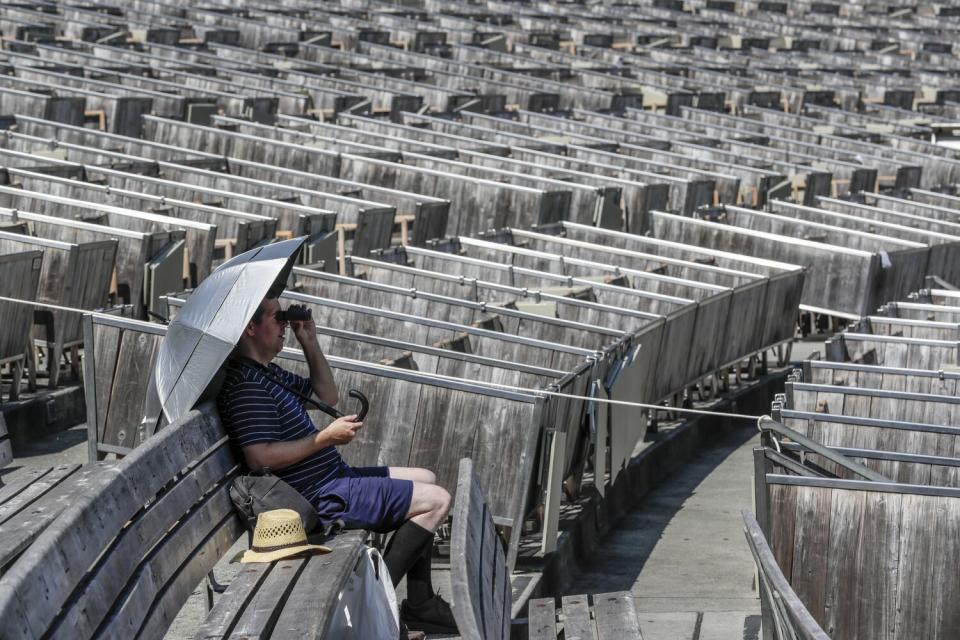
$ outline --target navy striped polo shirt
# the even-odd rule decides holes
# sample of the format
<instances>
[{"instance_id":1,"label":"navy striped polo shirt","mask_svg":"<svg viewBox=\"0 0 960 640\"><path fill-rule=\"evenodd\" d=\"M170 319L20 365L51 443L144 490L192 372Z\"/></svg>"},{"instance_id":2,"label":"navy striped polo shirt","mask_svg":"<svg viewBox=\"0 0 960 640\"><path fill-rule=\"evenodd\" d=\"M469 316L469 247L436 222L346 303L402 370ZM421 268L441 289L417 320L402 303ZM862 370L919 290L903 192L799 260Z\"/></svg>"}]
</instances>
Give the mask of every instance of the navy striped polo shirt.
<instances>
[{"instance_id":1,"label":"navy striped polo shirt","mask_svg":"<svg viewBox=\"0 0 960 640\"><path fill-rule=\"evenodd\" d=\"M261 443L296 440L314 435L318 432L300 399L279 385L273 382L256 367L231 360L228 365L225 379L217 400L220 416L230 438L240 447ZM335 446L329 446L284 469L270 469L274 474L292 486L309 500L313 500L330 480L340 476L346 466ZM311 381L269 363L270 374L287 386L305 395L312 394Z\"/></svg>"}]
</instances>

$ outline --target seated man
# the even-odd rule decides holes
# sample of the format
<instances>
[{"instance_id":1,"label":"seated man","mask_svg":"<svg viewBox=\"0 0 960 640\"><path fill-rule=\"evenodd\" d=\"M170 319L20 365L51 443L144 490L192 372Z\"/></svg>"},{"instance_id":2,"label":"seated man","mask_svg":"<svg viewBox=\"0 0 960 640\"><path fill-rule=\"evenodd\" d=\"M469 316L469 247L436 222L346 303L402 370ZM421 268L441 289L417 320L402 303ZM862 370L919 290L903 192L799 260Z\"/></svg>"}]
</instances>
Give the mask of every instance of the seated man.
<instances>
[{"instance_id":1,"label":"seated man","mask_svg":"<svg viewBox=\"0 0 960 640\"><path fill-rule=\"evenodd\" d=\"M354 415L337 419L320 431L313 423L301 400L283 386L306 395L314 392L320 400L332 406L338 402L338 391L330 368L318 344L314 320L289 322L309 365L309 381L270 363L283 347L287 322L278 320L279 300L264 298L241 337L218 398L218 409L230 438L241 448L248 467L255 472L267 468L300 492L315 508L325 524L340 518L348 528L361 528L383 533L395 531L383 555L395 586L407 575L407 598L401 605L401 618L411 629L436 633L457 633L450 605L432 590L431 561L435 529L445 520L452 496L436 483L435 475L427 469L399 467L352 468L344 462L335 446L349 444L363 424Z\"/></svg>"}]
</instances>

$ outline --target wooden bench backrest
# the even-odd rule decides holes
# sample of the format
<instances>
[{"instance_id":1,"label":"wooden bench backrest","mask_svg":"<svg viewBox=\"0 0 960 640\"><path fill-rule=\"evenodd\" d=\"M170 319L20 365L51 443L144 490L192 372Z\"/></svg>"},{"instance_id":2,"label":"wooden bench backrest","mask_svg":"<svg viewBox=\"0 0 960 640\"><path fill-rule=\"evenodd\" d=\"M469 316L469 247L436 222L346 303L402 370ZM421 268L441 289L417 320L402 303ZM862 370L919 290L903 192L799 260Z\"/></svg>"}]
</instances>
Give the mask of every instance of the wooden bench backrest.
<instances>
[{"instance_id":1,"label":"wooden bench backrest","mask_svg":"<svg viewBox=\"0 0 960 640\"><path fill-rule=\"evenodd\" d=\"M960 340L960 324L947 322L935 322L924 320L907 320L877 316L870 316L867 320L869 327L869 333L888 336L933 340L954 341Z\"/></svg>"},{"instance_id":2,"label":"wooden bench backrest","mask_svg":"<svg viewBox=\"0 0 960 640\"><path fill-rule=\"evenodd\" d=\"M0 254L19 253L25 250L42 249L44 254L39 279L39 285L34 299L41 302L80 309L93 309L105 307L117 251L117 240L107 240L78 244L61 243L32 237L0 232ZM80 314L52 311L52 333L40 332L35 334L36 338L61 345L82 340Z\"/></svg>"},{"instance_id":3,"label":"wooden bench backrest","mask_svg":"<svg viewBox=\"0 0 960 640\"><path fill-rule=\"evenodd\" d=\"M351 248L351 254L366 257L374 250L388 248L391 244L395 215L395 207L375 209L364 209L358 217L356 230L353 235L353 240Z\"/></svg>"},{"instance_id":4,"label":"wooden bench backrest","mask_svg":"<svg viewBox=\"0 0 960 640\"><path fill-rule=\"evenodd\" d=\"M117 302L134 305L139 310L142 305L145 274L149 261L171 243L184 239L184 231L178 230L143 233L114 228L104 225L19 211L0 210L0 221L15 218L29 222L33 230L38 236L64 242L81 244L113 239L118 242L116 258L116 284L119 295L124 297Z\"/></svg>"},{"instance_id":5,"label":"wooden bench backrest","mask_svg":"<svg viewBox=\"0 0 960 640\"><path fill-rule=\"evenodd\" d=\"M836 361L847 361L886 366L935 370L948 365L956 365L960 360L960 342L950 341L927 340L866 334L844 333L827 342L825 349L827 358Z\"/></svg>"},{"instance_id":6,"label":"wooden bench backrest","mask_svg":"<svg viewBox=\"0 0 960 640\"><path fill-rule=\"evenodd\" d=\"M0 297L8 297L23 300L36 300L39 283L39 279L42 269L43 252L32 249L0 256L0 272L3 276L0 280ZM25 353L33 322L33 310L30 306L0 301L0 327L4 327L0 334L0 363L22 357Z\"/></svg>"},{"instance_id":7,"label":"wooden bench backrest","mask_svg":"<svg viewBox=\"0 0 960 640\"><path fill-rule=\"evenodd\" d=\"M157 213L109 206L101 203L96 204L82 200L69 199L76 186L62 183L51 183L43 192L29 192L19 189L0 187L0 192L6 191L11 200L10 206L53 217L72 218L78 215L102 217L110 226L147 233L182 231L187 242L192 284L196 285L211 272L215 245L219 228L214 224L196 222L167 215L173 211L169 209Z\"/></svg>"},{"instance_id":8,"label":"wooden bench backrest","mask_svg":"<svg viewBox=\"0 0 960 640\"><path fill-rule=\"evenodd\" d=\"M801 381L813 384L846 386L911 392L916 393L957 396L959 391L960 373L936 370L895 368L890 367L817 361L805 363Z\"/></svg>"},{"instance_id":9,"label":"wooden bench backrest","mask_svg":"<svg viewBox=\"0 0 960 640\"><path fill-rule=\"evenodd\" d=\"M314 317L327 326L355 331L376 336L390 336L419 344L430 345L452 338L463 332L470 334L471 346L475 354L507 361L546 367L563 371L569 370L581 363L591 352L550 342L538 337L536 342L509 337L501 331L492 332L479 325L486 320L501 318L490 313L480 315L479 320L459 323L441 318L442 312L432 313L426 304L420 309L399 313L381 314L387 305L379 303L377 298L365 298L362 308L348 308L319 301L312 302L308 296L286 296L282 297L313 308ZM455 324L437 326L437 320Z\"/></svg>"},{"instance_id":10,"label":"wooden bench backrest","mask_svg":"<svg viewBox=\"0 0 960 640\"><path fill-rule=\"evenodd\" d=\"M548 191L428 169L353 155L344 154L341 163L341 176L347 179L381 185L400 190L427 193L452 201L445 235L472 235L485 229L500 228L506 225L528 227L536 223L567 219L570 208L570 192L565 190Z\"/></svg>"},{"instance_id":11,"label":"wooden bench backrest","mask_svg":"<svg viewBox=\"0 0 960 640\"><path fill-rule=\"evenodd\" d=\"M660 212L650 212L653 234L659 238L805 266L809 268L804 280L801 303L812 306L860 316L873 311L877 306L892 298L886 297L879 301L873 290L875 280L880 269L879 258L874 254L787 236L775 235L719 223L691 219Z\"/></svg>"},{"instance_id":12,"label":"wooden bench backrest","mask_svg":"<svg viewBox=\"0 0 960 640\"><path fill-rule=\"evenodd\" d=\"M140 429L150 376L153 364L165 331L159 324L141 323L131 326L121 322L117 323L101 316L85 316L84 321L86 352L84 378L89 436L91 444L91 461L107 453L125 453L141 444L148 434Z\"/></svg>"},{"instance_id":13,"label":"wooden bench backrest","mask_svg":"<svg viewBox=\"0 0 960 640\"><path fill-rule=\"evenodd\" d=\"M761 597L764 603L764 613L769 613L772 624L770 637L776 640L829 640L829 636L820 627L794 591L778 564L762 531L752 514L743 511L744 532L758 571L761 587Z\"/></svg>"},{"instance_id":14,"label":"wooden bench backrest","mask_svg":"<svg viewBox=\"0 0 960 640\"><path fill-rule=\"evenodd\" d=\"M894 317L909 319L949 322L960 322L960 310L955 306L948 306L918 303L892 302L883 308L884 312Z\"/></svg>"},{"instance_id":15,"label":"wooden bench backrest","mask_svg":"<svg viewBox=\"0 0 960 640\"><path fill-rule=\"evenodd\" d=\"M492 514L486 503L483 488L473 470L473 461L468 458L460 460L453 514L451 545L451 587L454 613L460 635L467 640L506 640L510 638L510 628L512 595L509 569L505 563L504 551L492 519Z\"/></svg>"},{"instance_id":16,"label":"wooden bench backrest","mask_svg":"<svg viewBox=\"0 0 960 640\"><path fill-rule=\"evenodd\" d=\"M85 638L100 634L125 637L161 638L195 587L244 530L226 492L237 467L216 414L208 404L158 434L114 467L103 470L106 480L98 490L81 494L34 542L0 581L0 616L4 621L4 634L11 638L33 638L45 635Z\"/></svg>"},{"instance_id":17,"label":"wooden bench backrest","mask_svg":"<svg viewBox=\"0 0 960 640\"><path fill-rule=\"evenodd\" d=\"M797 383L787 383L783 409L841 415L941 425L955 425L960 423L960 398L952 396L941 396L882 390Z\"/></svg>"},{"instance_id":18,"label":"wooden bench backrest","mask_svg":"<svg viewBox=\"0 0 960 640\"><path fill-rule=\"evenodd\" d=\"M951 568L960 563L960 544L954 543L960 535L960 490L956 489L767 474L765 492L770 515L757 518L769 525L765 533L775 560L802 603L825 632L835 640L884 636L891 638L948 637L960 626L960 610L953 606L960 594L960 583L951 577Z\"/></svg>"},{"instance_id":19,"label":"wooden bench backrest","mask_svg":"<svg viewBox=\"0 0 960 640\"><path fill-rule=\"evenodd\" d=\"M342 278L329 274L317 273L315 277L309 278L301 271L296 275L301 276L301 289L311 295L322 295L346 302L465 324L469 324L482 320L489 314L496 314L500 316L506 332L558 343L572 345L583 341L581 334L587 334L593 341L593 349L614 341L623 330L621 327L608 327L589 325L573 325L563 320L520 312L511 313L500 307L480 308L477 304L453 298L449 299L433 297L428 294L414 296L407 292L353 278ZM326 282L321 286L323 293L315 293L318 280Z\"/></svg>"},{"instance_id":20,"label":"wooden bench backrest","mask_svg":"<svg viewBox=\"0 0 960 640\"><path fill-rule=\"evenodd\" d=\"M289 168L332 176L338 175L340 160L338 154L318 148L266 139L216 128L151 116L145 116L144 121L144 138L170 145L190 148L207 153L234 157L248 161L283 166Z\"/></svg>"},{"instance_id":21,"label":"wooden bench backrest","mask_svg":"<svg viewBox=\"0 0 960 640\"><path fill-rule=\"evenodd\" d=\"M953 486L960 486L960 470L954 464L954 459L960 457L960 428L950 425L936 425L889 420L856 418L803 412L783 411L780 416L783 424L827 447L867 450L863 455L849 454L856 459L863 458L863 465L899 482ZM837 466L827 461L820 461L820 465L829 472L838 473ZM932 456L932 459L917 459L909 456Z\"/></svg>"}]
</instances>

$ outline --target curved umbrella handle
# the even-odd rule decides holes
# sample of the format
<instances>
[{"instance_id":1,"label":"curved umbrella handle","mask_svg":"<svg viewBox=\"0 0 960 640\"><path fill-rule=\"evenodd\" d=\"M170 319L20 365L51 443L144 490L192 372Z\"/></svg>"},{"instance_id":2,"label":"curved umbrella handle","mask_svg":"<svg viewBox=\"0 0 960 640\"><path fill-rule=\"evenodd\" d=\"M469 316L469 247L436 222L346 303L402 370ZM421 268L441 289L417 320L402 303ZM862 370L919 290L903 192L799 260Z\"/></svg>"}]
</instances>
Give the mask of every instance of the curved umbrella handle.
<instances>
[{"instance_id":1,"label":"curved umbrella handle","mask_svg":"<svg viewBox=\"0 0 960 640\"><path fill-rule=\"evenodd\" d=\"M348 393L349 397L356 399L360 403L361 407L357 415L357 421L363 421L368 412L369 406L369 402L366 396L358 390L354 389L350 389Z\"/></svg>"}]
</instances>

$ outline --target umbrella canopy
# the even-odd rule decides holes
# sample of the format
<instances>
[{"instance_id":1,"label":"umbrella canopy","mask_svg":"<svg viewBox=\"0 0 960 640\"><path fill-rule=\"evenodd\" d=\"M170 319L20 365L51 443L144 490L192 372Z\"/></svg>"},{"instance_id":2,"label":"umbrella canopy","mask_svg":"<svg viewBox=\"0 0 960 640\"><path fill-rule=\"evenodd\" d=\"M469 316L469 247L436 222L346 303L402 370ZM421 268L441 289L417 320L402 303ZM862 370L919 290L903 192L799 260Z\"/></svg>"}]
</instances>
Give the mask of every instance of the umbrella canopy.
<instances>
[{"instance_id":1,"label":"umbrella canopy","mask_svg":"<svg viewBox=\"0 0 960 640\"><path fill-rule=\"evenodd\" d=\"M259 247L234 257L218 267L196 288L169 326L161 344L148 391L145 423L155 422L161 411L168 422L173 422L188 412L201 396L237 343L260 303L268 294L277 295L284 289L296 256L305 240L305 236Z\"/></svg>"}]
</instances>

